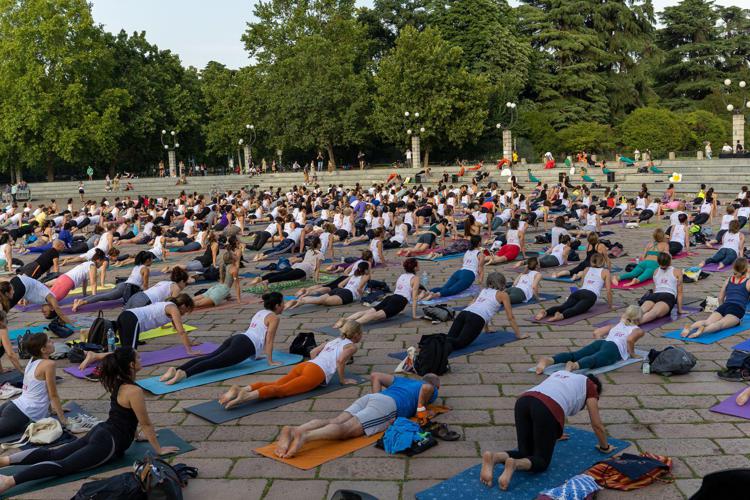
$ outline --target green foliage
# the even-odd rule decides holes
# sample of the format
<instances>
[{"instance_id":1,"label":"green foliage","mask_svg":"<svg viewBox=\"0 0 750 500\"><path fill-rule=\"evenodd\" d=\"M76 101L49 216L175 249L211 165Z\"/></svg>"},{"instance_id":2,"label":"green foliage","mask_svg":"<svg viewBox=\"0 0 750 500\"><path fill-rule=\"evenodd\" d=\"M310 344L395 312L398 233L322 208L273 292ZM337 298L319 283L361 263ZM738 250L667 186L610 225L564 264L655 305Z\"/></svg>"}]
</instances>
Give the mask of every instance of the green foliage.
<instances>
[{"instance_id":1,"label":"green foliage","mask_svg":"<svg viewBox=\"0 0 750 500\"><path fill-rule=\"evenodd\" d=\"M517 135L528 139L530 143L534 145L534 150L532 154L532 158L537 159L543 155L546 151L556 151L559 147L559 141L557 133L550 121L548 114L542 111L521 109L519 123L515 131Z\"/></svg>"},{"instance_id":2,"label":"green foliage","mask_svg":"<svg viewBox=\"0 0 750 500\"><path fill-rule=\"evenodd\" d=\"M715 151L718 151L720 146L731 139L731 127L728 113L723 117L716 116L715 114L702 110L699 110L679 115L688 130L688 139L687 148L691 150L702 150L706 141L710 142Z\"/></svg>"},{"instance_id":3,"label":"green foliage","mask_svg":"<svg viewBox=\"0 0 750 500\"><path fill-rule=\"evenodd\" d=\"M609 125L585 122L575 124L571 125L559 131L557 134L558 143L557 148L570 153L584 150L588 152L599 153L605 152L610 150L614 147L613 138L613 130Z\"/></svg>"},{"instance_id":4,"label":"green foliage","mask_svg":"<svg viewBox=\"0 0 750 500\"><path fill-rule=\"evenodd\" d=\"M662 157L671 151L682 151L688 146L689 134L688 129L678 115L667 109L653 108L640 108L629 115L622 123L619 128L622 142L627 150L638 149L642 151L649 149L656 155Z\"/></svg>"}]
</instances>

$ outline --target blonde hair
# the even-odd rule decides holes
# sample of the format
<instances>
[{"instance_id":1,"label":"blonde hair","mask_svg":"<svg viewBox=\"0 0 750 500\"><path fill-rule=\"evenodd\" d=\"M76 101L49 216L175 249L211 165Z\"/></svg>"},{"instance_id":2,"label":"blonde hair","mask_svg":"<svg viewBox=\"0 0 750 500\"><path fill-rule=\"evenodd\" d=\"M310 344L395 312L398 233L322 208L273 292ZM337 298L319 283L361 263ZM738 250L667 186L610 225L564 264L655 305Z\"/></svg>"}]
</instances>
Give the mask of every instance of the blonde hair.
<instances>
[{"instance_id":1,"label":"blonde hair","mask_svg":"<svg viewBox=\"0 0 750 500\"><path fill-rule=\"evenodd\" d=\"M360 324L354 320L346 320L340 328L342 338L345 338L350 340L356 336L362 334L362 330Z\"/></svg>"},{"instance_id":2,"label":"blonde hair","mask_svg":"<svg viewBox=\"0 0 750 500\"><path fill-rule=\"evenodd\" d=\"M631 305L627 307L622 316L622 319L625 324L631 326L639 325L642 319L643 315L640 307L636 305Z\"/></svg>"}]
</instances>

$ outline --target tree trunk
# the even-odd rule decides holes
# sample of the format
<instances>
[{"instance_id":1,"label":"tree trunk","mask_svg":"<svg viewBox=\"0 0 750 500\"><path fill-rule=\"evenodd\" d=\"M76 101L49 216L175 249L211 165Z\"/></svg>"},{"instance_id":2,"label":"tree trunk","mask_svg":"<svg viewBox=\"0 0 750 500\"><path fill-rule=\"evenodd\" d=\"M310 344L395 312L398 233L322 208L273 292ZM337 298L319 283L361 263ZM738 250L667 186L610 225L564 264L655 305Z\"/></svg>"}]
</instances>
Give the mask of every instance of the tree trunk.
<instances>
[{"instance_id":1,"label":"tree trunk","mask_svg":"<svg viewBox=\"0 0 750 500\"><path fill-rule=\"evenodd\" d=\"M336 165L334 152L333 145L329 142L326 147L329 158L329 171L332 171L336 169Z\"/></svg>"},{"instance_id":2,"label":"tree trunk","mask_svg":"<svg viewBox=\"0 0 750 500\"><path fill-rule=\"evenodd\" d=\"M426 170L429 164L429 162L430 146L425 146L424 149L423 165L423 169Z\"/></svg>"}]
</instances>

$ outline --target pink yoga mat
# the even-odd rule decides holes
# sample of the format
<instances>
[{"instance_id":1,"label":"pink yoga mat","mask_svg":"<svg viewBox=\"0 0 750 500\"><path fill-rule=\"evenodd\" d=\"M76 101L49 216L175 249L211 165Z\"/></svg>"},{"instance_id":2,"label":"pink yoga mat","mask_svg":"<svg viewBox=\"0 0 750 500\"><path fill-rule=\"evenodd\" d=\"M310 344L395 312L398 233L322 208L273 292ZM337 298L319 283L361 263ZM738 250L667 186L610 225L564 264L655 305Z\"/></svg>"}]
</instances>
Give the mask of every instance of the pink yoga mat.
<instances>
[{"instance_id":1,"label":"pink yoga mat","mask_svg":"<svg viewBox=\"0 0 750 500\"><path fill-rule=\"evenodd\" d=\"M606 303L596 303L590 310L583 314L558 321L553 322L546 319L541 320L537 320L532 316L530 319L531 322L539 324L554 325L570 325L586 319L592 318L610 311L609 305ZM623 308L625 305L615 303L612 310L617 310Z\"/></svg>"},{"instance_id":2,"label":"pink yoga mat","mask_svg":"<svg viewBox=\"0 0 750 500\"><path fill-rule=\"evenodd\" d=\"M742 407L736 404L736 398L743 389L716 405L710 408L710 411L713 412L737 417L746 419L750 419L750 402Z\"/></svg>"},{"instance_id":3,"label":"pink yoga mat","mask_svg":"<svg viewBox=\"0 0 750 500\"><path fill-rule=\"evenodd\" d=\"M618 286L612 285L612 289L619 289L626 290L638 288L653 284L653 280L649 279L631 286L626 286L625 283L629 283L630 279L621 280Z\"/></svg>"},{"instance_id":4,"label":"pink yoga mat","mask_svg":"<svg viewBox=\"0 0 750 500\"><path fill-rule=\"evenodd\" d=\"M140 357L142 366L152 366L167 362L191 357L186 353L184 345L177 345L171 347L154 351L142 352ZM95 366L90 366L82 371L76 366L65 368L64 371L78 378L82 378L93 373ZM194 350L198 351L205 355L210 353L217 349L218 345L207 342L194 347Z\"/></svg>"}]
</instances>

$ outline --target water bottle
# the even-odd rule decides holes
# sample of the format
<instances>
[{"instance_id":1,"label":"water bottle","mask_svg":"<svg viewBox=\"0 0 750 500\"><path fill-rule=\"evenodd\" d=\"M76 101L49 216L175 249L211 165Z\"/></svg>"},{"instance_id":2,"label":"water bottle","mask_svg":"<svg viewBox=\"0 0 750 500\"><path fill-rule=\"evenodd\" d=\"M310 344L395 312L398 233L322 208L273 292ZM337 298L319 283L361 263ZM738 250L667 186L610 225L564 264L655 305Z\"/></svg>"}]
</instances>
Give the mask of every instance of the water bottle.
<instances>
[{"instance_id":1,"label":"water bottle","mask_svg":"<svg viewBox=\"0 0 750 500\"><path fill-rule=\"evenodd\" d=\"M429 277L427 272L423 270L420 280L420 284L421 284L423 288L427 289L428 287L429 281Z\"/></svg>"},{"instance_id":2,"label":"water bottle","mask_svg":"<svg viewBox=\"0 0 750 500\"><path fill-rule=\"evenodd\" d=\"M110 327L107 331L107 337L108 353L109 351L111 353L115 351L116 345L116 341L115 334L112 328Z\"/></svg>"},{"instance_id":3,"label":"water bottle","mask_svg":"<svg viewBox=\"0 0 750 500\"><path fill-rule=\"evenodd\" d=\"M645 359L642 365L642 373L645 374L650 374L650 363L648 359Z\"/></svg>"}]
</instances>

